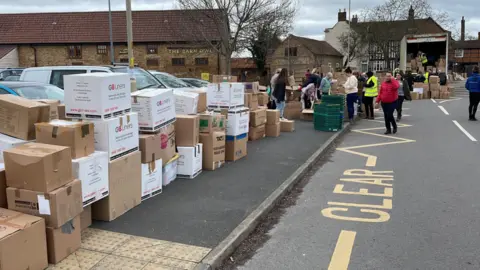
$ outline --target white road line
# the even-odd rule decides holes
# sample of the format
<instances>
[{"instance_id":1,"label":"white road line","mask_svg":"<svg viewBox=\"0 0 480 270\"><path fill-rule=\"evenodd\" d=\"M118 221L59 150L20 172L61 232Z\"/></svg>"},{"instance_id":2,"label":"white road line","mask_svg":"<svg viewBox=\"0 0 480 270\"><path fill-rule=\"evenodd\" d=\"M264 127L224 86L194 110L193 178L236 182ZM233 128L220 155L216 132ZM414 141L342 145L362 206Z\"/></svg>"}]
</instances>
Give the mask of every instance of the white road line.
<instances>
[{"instance_id":1,"label":"white road line","mask_svg":"<svg viewBox=\"0 0 480 270\"><path fill-rule=\"evenodd\" d=\"M445 115L449 115L448 111L442 106L438 106L440 109L441 110L443 111Z\"/></svg>"},{"instance_id":2,"label":"white road line","mask_svg":"<svg viewBox=\"0 0 480 270\"><path fill-rule=\"evenodd\" d=\"M433 103L437 103L432 97L431 100Z\"/></svg>"},{"instance_id":3,"label":"white road line","mask_svg":"<svg viewBox=\"0 0 480 270\"><path fill-rule=\"evenodd\" d=\"M452 120L455 125L456 125L471 141L476 142L478 141L465 129L455 120Z\"/></svg>"},{"instance_id":4,"label":"white road line","mask_svg":"<svg viewBox=\"0 0 480 270\"><path fill-rule=\"evenodd\" d=\"M438 102L441 104L446 102L453 101L461 100L463 98L454 98L456 99L451 99L445 100Z\"/></svg>"}]
</instances>

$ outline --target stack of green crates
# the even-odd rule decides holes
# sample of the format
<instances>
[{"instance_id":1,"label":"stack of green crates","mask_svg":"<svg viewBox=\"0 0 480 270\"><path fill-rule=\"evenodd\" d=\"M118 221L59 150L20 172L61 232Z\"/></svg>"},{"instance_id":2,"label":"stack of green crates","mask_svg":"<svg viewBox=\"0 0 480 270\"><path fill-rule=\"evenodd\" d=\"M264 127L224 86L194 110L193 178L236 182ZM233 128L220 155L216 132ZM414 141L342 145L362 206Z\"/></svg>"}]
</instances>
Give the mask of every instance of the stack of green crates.
<instances>
[{"instance_id":1,"label":"stack of green crates","mask_svg":"<svg viewBox=\"0 0 480 270\"><path fill-rule=\"evenodd\" d=\"M341 95L335 96L326 96L326 95L322 97L322 104L316 104L314 108L314 129L321 131L338 131L342 129L343 125L343 120L345 101L345 96Z\"/></svg>"}]
</instances>

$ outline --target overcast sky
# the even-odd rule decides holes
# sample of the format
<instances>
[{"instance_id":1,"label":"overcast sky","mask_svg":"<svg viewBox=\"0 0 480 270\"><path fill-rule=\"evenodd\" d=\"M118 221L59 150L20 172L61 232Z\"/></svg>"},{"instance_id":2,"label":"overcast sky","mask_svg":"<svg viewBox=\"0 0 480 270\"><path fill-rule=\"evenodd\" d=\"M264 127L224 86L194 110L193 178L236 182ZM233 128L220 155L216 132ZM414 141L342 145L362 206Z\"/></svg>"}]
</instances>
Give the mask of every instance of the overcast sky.
<instances>
[{"instance_id":1,"label":"overcast sky","mask_svg":"<svg viewBox=\"0 0 480 270\"><path fill-rule=\"evenodd\" d=\"M339 8L348 8L348 0L298 0L300 3L300 8L296 18L293 33L297 35L319 39L323 38L325 28L331 27L337 22L337 15ZM63 11L97 11L108 10L108 0L11 0L0 0L0 13L48 12ZM467 32L475 36L480 32L480 17L478 0L431 0L431 3L434 8L444 10L448 9L451 18L456 21L459 29L461 17L465 15ZM170 9L174 7L175 0L132 0L132 8L136 10L159 9ZM366 7L370 7L382 2L384 0L352 0L352 14L361 9ZM125 0L111 0L113 10L125 10Z\"/></svg>"}]
</instances>

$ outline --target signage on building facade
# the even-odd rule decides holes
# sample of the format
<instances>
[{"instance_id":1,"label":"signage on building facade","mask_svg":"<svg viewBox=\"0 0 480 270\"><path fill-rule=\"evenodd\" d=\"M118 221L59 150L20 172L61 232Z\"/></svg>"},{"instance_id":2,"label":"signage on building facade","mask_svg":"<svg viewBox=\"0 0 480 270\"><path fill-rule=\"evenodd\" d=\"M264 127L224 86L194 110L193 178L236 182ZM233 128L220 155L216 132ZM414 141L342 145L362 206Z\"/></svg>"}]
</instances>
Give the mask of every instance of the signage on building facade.
<instances>
[{"instance_id":1,"label":"signage on building facade","mask_svg":"<svg viewBox=\"0 0 480 270\"><path fill-rule=\"evenodd\" d=\"M168 48L168 53L171 54L210 54L214 51L210 48Z\"/></svg>"},{"instance_id":2,"label":"signage on building facade","mask_svg":"<svg viewBox=\"0 0 480 270\"><path fill-rule=\"evenodd\" d=\"M119 52L119 54L128 54L128 49L121 49Z\"/></svg>"}]
</instances>

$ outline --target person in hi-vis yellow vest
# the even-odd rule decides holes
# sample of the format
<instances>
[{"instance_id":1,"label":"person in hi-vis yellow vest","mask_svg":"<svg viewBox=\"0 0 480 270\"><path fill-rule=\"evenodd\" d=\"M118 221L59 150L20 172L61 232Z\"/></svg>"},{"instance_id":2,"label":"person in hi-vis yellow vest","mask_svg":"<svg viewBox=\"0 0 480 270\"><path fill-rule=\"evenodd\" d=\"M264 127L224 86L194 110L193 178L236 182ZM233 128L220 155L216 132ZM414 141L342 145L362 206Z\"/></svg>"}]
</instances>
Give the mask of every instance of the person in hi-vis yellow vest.
<instances>
[{"instance_id":1,"label":"person in hi-vis yellow vest","mask_svg":"<svg viewBox=\"0 0 480 270\"><path fill-rule=\"evenodd\" d=\"M424 76L425 78L425 79L424 83L427 84L429 83L429 77L431 70L427 70L427 71Z\"/></svg>"},{"instance_id":2,"label":"person in hi-vis yellow vest","mask_svg":"<svg viewBox=\"0 0 480 270\"><path fill-rule=\"evenodd\" d=\"M367 76L367 80L364 89L364 93L363 102L365 106L366 119L374 119L374 98L378 96L378 79L374 76L372 71L368 71L366 74Z\"/></svg>"}]
</instances>

